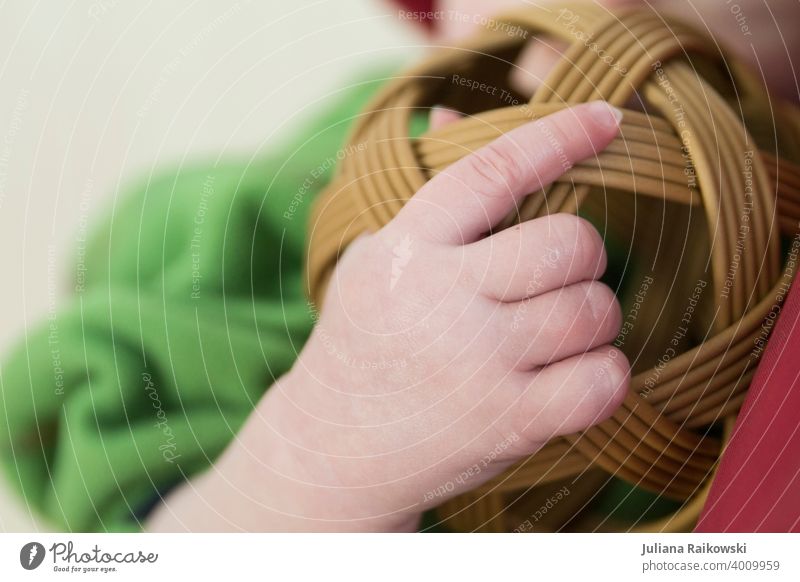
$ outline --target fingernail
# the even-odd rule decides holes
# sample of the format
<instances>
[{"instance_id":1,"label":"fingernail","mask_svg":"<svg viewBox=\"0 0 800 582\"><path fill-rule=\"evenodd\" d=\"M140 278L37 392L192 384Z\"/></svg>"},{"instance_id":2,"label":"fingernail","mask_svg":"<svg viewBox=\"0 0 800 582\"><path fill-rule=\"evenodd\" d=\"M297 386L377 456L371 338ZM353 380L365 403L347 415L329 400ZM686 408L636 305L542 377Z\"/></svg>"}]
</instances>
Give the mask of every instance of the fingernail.
<instances>
[{"instance_id":1,"label":"fingernail","mask_svg":"<svg viewBox=\"0 0 800 582\"><path fill-rule=\"evenodd\" d=\"M629 365L627 359L621 351L612 348L603 358L595 374L596 378L595 385L597 389L607 391L606 395L610 402L614 402L617 405L621 404L621 399L624 398L624 387L628 381L628 372L624 371L629 369Z\"/></svg>"},{"instance_id":2,"label":"fingernail","mask_svg":"<svg viewBox=\"0 0 800 582\"><path fill-rule=\"evenodd\" d=\"M440 105L434 105L430 111L430 118L429 122L432 129L437 129L457 121L461 118L461 114L455 110L444 107Z\"/></svg>"},{"instance_id":3,"label":"fingernail","mask_svg":"<svg viewBox=\"0 0 800 582\"><path fill-rule=\"evenodd\" d=\"M594 101L589 104L590 110L597 122L605 127L614 128L619 127L623 117L622 111L604 101Z\"/></svg>"}]
</instances>

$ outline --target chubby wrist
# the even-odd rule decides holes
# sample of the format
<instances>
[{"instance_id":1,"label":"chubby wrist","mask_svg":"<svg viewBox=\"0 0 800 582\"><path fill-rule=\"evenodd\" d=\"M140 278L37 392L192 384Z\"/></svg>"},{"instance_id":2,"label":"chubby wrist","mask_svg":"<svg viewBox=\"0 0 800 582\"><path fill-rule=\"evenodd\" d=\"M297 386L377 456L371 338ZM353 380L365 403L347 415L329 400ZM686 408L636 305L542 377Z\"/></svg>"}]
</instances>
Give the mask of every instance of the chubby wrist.
<instances>
[{"instance_id":1,"label":"chubby wrist","mask_svg":"<svg viewBox=\"0 0 800 582\"><path fill-rule=\"evenodd\" d=\"M413 508L406 509L393 507L391 487L384 489L360 484L355 461L321 452L322 444L333 427L314 421L297 406L294 395L315 389L316 380L300 367L296 367L272 386L264 396L218 464L220 478L229 482L244 501L242 515L249 523L245 529L272 529L296 531L415 531L422 512ZM370 471L371 463L366 463L362 470Z\"/></svg>"}]
</instances>

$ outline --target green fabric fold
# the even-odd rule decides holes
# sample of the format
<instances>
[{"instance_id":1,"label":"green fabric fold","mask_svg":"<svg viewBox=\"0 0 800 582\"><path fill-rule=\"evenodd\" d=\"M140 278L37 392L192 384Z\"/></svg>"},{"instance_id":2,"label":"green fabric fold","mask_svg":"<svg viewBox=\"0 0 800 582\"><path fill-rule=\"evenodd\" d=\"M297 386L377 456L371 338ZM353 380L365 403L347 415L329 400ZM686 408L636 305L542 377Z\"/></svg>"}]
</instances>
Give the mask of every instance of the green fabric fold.
<instances>
[{"instance_id":1,"label":"green fabric fold","mask_svg":"<svg viewBox=\"0 0 800 582\"><path fill-rule=\"evenodd\" d=\"M157 176L146 178L118 197L76 256L72 293L50 317L29 331L7 355L0 369L0 453L6 473L29 505L57 528L73 531L129 531L139 529L147 509L174 485L209 466L228 444L267 388L290 368L313 326L302 283L308 210L313 198L327 183L351 122L381 82L361 82L330 98L329 110L296 139L264 158L205 162L162 171Z\"/></svg>"}]
</instances>

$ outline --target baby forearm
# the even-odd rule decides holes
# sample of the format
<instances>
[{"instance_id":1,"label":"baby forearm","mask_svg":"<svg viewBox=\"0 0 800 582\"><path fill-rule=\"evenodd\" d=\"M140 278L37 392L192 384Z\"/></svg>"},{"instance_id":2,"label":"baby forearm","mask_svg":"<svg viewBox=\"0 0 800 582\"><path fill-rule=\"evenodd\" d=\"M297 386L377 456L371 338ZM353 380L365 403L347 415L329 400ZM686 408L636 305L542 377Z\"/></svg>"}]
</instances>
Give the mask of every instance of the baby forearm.
<instances>
[{"instance_id":1,"label":"baby forearm","mask_svg":"<svg viewBox=\"0 0 800 582\"><path fill-rule=\"evenodd\" d=\"M336 471L325 461L325 457L298 447L299 439L292 436L303 428L295 425L297 416L286 397L286 391L302 390L303 386L292 387L298 380L290 373L275 384L265 395L237 437L214 465L202 474L182 484L156 507L145 524L145 529L152 532L198 531L394 531L416 531L419 519L418 511L377 514L370 511L369 495L358 488L336 486Z\"/></svg>"}]
</instances>

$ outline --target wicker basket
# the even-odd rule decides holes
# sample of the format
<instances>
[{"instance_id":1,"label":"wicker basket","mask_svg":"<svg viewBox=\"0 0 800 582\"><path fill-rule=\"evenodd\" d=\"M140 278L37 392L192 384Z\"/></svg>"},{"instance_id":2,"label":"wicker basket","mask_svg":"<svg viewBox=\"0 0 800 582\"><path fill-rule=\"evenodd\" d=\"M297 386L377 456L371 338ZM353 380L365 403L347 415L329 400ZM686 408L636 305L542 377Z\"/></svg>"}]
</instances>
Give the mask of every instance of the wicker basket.
<instances>
[{"instance_id":1,"label":"wicker basket","mask_svg":"<svg viewBox=\"0 0 800 582\"><path fill-rule=\"evenodd\" d=\"M515 127L572 104L603 98L625 111L620 136L599 156L575 166L546 191L533 193L505 225L564 210L588 217L626 258L616 284L627 323L616 342L632 362L634 374L627 399L611 418L585 432L552 440L541 451L480 488L447 502L438 512L452 530L486 531L555 530L684 530L693 527L736 414L744 398L770 327L794 273L794 261L785 261L780 240L797 234L800 204L800 121L794 107L772 102L761 83L736 58L719 52L716 43L699 31L646 9L626 9L612 13L588 3L514 12L496 20L463 45L442 50L388 84L363 113L350 136L350 154L340 163L335 179L316 202L312 218L308 278L310 297L319 305L341 250L362 231L374 231L384 226L432 175ZM570 44L560 61L529 101L522 98L507 83L518 53L538 34L557 38ZM652 521L614 519L596 510L598 493L627 481L631 491L648 491L654 498L674 500L677 511ZM464 119L414 138L408 134L412 116L423 114L436 103L468 113Z\"/></svg>"}]
</instances>

